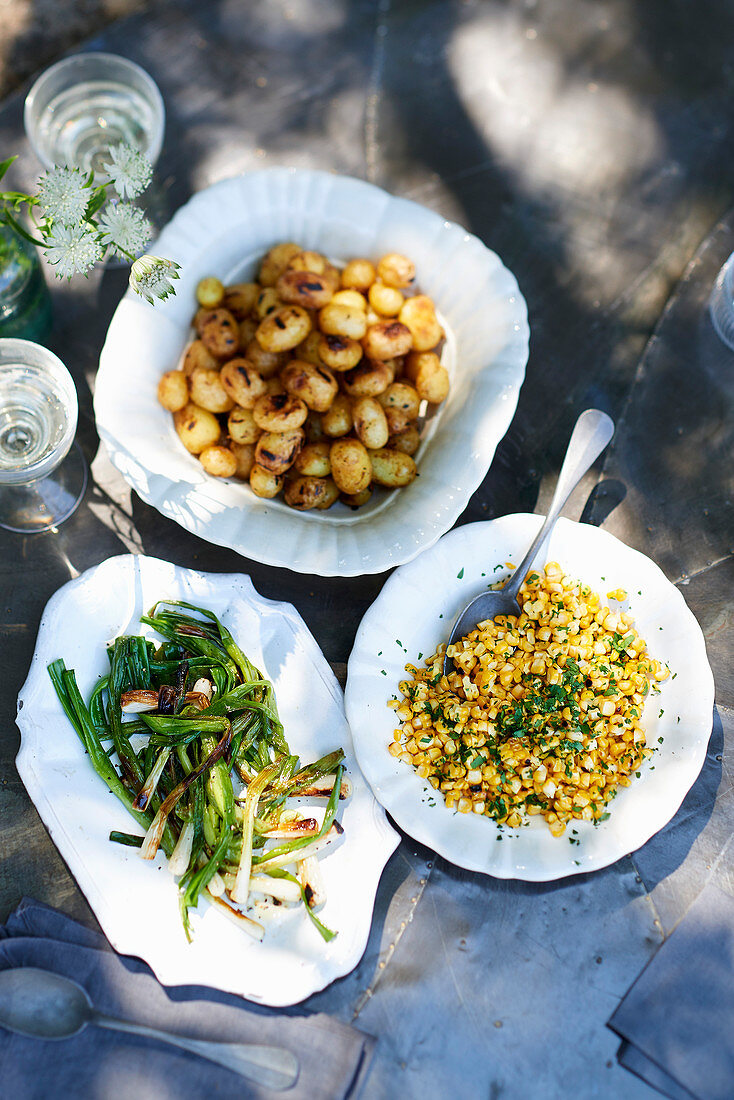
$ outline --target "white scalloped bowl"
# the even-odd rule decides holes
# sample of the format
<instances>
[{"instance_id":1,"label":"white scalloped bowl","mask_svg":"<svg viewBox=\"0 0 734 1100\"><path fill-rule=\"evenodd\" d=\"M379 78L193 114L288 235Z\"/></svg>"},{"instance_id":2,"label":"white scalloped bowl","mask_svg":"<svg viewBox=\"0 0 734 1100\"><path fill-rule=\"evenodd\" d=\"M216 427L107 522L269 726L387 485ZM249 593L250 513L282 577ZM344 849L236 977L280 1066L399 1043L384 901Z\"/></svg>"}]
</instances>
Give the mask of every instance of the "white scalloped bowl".
<instances>
[{"instance_id":1,"label":"white scalloped bowl","mask_svg":"<svg viewBox=\"0 0 734 1100\"><path fill-rule=\"evenodd\" d=\"M567 573L585 582L605 600L606 593L623 587L629 598L613 607L630 612L651 653L676 674L660 684L660 695L649 697L642 719L648 743L658 750L640 769L641 775L609 804L610 817L597 825L573 821L578 836L553 837L544 821L535 816L521 829L500 829L491 818L447 810L442 798L409 766L389 755L388 748L397 721L387 702L398 690L406 662L419 663L419 653L428 657L447 636L460 610L491 582L507 574L504 562L519 563L543 521L541 515L517 514L490 521L465 525L441 538L433 548L393 573L363 618L348 665L346 708L359 764L374 793L402 829L458 866L503 878L544 881L602 868L640 847L673 817L702 768L712 727L714 686L702 632L680 592L651 560L598 528L560 519L539 562L557 560Z\"/></svg>"},{"instance_id":2,"label":"white scalloped bowl","mask_svg":"<svg viewBox=\"0 0 734 1100\"><path fill-rule=\"evenodd\" d=\"M16 765L33 803L113 946L121 953L144 958L164 985L204 984L269 1005L293 1005L350 971L359 962L367 942L376 890L382 870L399 841L359 771L345 717L341 689L317 644L293 606L261 598L246 575L201 573L152 558L131 555L111 558L60 588L44 610L29 675L19 695L17 723L22 737ZM94 771L53 690L46 666L59 656L74 670L84 698L108 668L105 645L116 636L133 632L159 637L138 620L159 598L179 598L214 611L273 683L287 739L305 763L342 745L354 793L339 812L344 829L343 843L320 862L328 898L320 915L339 934L327 945L301 911L282 912L259 944L204 901L193 915L194 938L190 945L185 938L178 908L178 890L161 854L153 864L141 860L138 851L108 842L110 830L136 831L131 817Z\"/></svg>"},{"instance_id":3,"label":"white scalloped bowl","mask_svg":"<svg viewBox=\"0 0 734 1100\"><path fill-rule=\"evenodd\" d=\"M486 473L514 414L527 360L529 335L526 306L515 279L495 254L465 230L413 202L396 198L365 182L322 172L275 168L224 180L195 195L174 217L151 250L182 264L176 297L152 307L128 291L114 314L100 360L94 403L98 431L114 463L142 499L200 537L265 563L307 573L350 576L383 571L413 558L452 526ZM189 337L197 281L209 273L231 282L254 277L258 261L273 243L292 239L341 261L360 255L376 258L388 251L402 251L415 260L420 289L434 299L448 333L444 359L451 376L451 393L429 424L417 456L420 475L407 489L377 495L356 513L339 503L327 512L299 513L277 500L257 499L245 483L212 479L184 449L173 430L172 417L156 401L159 375L175 366Z\"/></svg>"}]
</instances>

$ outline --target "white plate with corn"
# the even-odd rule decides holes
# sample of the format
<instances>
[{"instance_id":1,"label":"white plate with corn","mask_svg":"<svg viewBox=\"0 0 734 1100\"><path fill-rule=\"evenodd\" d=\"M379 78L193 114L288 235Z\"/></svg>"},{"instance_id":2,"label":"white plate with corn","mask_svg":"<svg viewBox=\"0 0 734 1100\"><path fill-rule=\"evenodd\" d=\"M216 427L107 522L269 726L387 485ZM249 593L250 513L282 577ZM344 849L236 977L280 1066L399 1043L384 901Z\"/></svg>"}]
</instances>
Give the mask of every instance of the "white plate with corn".
<instances>
[{"instance_id":1,"label":"white plate with corn","mask_svg":"<svg viewBox=\"0 0 734 1100\"><path fill-rule=\"evenodd\" d=\"M652 561L598 528L561 519L522 589L519 617L482 624L451 651L456 671L442 677L444 646L455 618L473 596L507 578L540 527L542 516L520 514L462 527L444 536L429 550L394 573L362 621L349 662L346 707L359 763L377 798L407 833L459 866L499 877L544 881L604 867L641 846L673 817L702 768L712 727L714 687L702 633L680 592Z\"/></svg>"}]
</instances>

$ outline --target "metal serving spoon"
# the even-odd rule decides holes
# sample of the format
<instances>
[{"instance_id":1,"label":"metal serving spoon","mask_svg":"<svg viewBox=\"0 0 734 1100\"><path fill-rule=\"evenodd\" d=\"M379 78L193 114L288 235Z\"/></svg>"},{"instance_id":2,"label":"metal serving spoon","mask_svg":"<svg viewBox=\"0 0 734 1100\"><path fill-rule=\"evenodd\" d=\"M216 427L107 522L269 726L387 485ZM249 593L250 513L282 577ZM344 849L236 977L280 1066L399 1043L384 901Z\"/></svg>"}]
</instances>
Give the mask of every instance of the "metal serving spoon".
<instances>
[{"instance_id":1,"label":"metal serving spoon","mask_svg":"<svg viewBox=\"0 0 734 1100\"><path fill-rule=\"evenodd\" d=\"M495 619L499 615L519 615L517 596L527 573L542 545L551 532L570 494L593 463L609 443L614 433L614 423L608 415L596 409L588 409L579 416L570 439L551 505L546 518L523 560L502 589L481 594L473 599L456 619L449 638L448 646L473 630L479 622ZM443 670L445 676L452 670L453 660L445 656Z\"/></svg>"},{"instance_id":2,"label":"metal serving spoon","mask_svg":"<svg viewBox=\"0 0 734 1100\"><path fill-rule=\"evenodd\" d=\"M56 973L37 968L23 967L0 971L0 1025L25 1036L56 1040L73 1036L89 1024L152 1038L186 1050L225 1067L257 1083L275 1091L290 1088L298 1078L299 1066L296 1057L289 1051L281 1047L239 1043L202 1041L101 1014L95 1010L86 991L74 981Z\"/></svg>"}]
</instances>

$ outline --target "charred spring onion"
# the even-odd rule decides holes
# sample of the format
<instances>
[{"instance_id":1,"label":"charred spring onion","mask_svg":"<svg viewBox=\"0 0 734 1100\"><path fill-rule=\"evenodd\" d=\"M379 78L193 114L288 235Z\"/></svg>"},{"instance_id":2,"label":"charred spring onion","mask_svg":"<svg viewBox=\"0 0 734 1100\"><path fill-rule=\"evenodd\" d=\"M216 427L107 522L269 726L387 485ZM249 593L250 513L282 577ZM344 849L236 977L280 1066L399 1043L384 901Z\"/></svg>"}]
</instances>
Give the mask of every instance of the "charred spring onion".
<instances>
[{"instance_id":1,"label":"charred spring onion","mask_svg":"<svg viewBox=\"0 0 734 1100\"><path fill-rule=\"evenodd\" d=\"M140 620L164 639L160 646L142 636L121 636L108 648L109 674L101 678L85 704L72 671L59 659L49 665L49 674L64 711L76 731L95 771L133 816L145 835L113 831L109 840L140 849L141 857L152 860L161 848L178 882L182 920L187 937L191 938L190 914L203 894L256 938L262 939L264 926L252 917L276 906L301 906L325 941L336 935L313 912L326 900L317 856L344 833L336 818L339 801L349 796L352 787L343 773L344 754L340 748L304 767L289 748L278 713L273 685L253 666L225 626L212 612L181 601L160 601ZM306 797L327 800L322 822L293 808L292 800Z\"/></svg>"}]
</instances>

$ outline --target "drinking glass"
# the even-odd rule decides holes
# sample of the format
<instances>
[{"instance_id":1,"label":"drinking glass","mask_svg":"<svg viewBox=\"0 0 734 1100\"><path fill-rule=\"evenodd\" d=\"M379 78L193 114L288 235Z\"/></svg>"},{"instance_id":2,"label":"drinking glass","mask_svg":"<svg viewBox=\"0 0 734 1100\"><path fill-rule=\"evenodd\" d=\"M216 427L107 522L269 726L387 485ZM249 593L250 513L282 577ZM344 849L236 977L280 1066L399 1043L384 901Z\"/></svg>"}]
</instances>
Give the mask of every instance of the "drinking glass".
<instances>
[{"instance_id":1,"label":"drinking glass","mask_svg":"<svg viewBox=\"0 0 734 1100\"><path fill-rule=\"evenodd\" d=\"M730 349L734 350L734 252L722 267L714 283L709 300L709 312L715 330L720 338Z\"/></svg>"},{"instance_id":2,"label":"drinking glass","mask_svg":"<svg viewBox=\"0 0 734 1100\"><path fill-rule=\"evenodd\" d=\"M109 148L122 143L129 144L144 153L153 165L157 161L163 141L165 111L161 93L152 78L138 65L121 56L104 53L85 53L69 57L49 67L33 85L25 101L24 124L31 145L46 169L61 164L102 173L109 160Z\"/></svg>"},{"instance_id":3,"label":"drinking glass","mask_svg":"<svg viewBox=\"0 0 734 1100\"><path fill-rule=\"evenodd\" d=\"M86 487L88 468L77 444L72 447L77 424L78 402L73 380L63 363L45 347L23 339L0 339L0 527L24 533L40 532L55 527L69 517L79 503Z\"/></svg>"}]
</instances>

